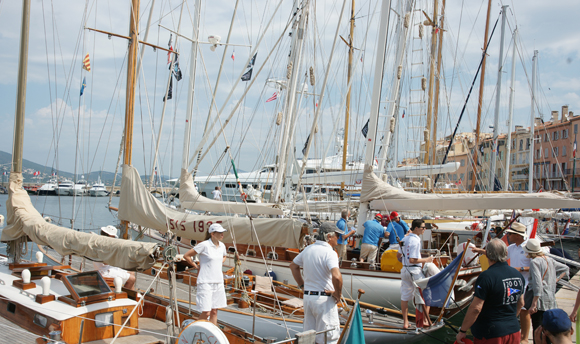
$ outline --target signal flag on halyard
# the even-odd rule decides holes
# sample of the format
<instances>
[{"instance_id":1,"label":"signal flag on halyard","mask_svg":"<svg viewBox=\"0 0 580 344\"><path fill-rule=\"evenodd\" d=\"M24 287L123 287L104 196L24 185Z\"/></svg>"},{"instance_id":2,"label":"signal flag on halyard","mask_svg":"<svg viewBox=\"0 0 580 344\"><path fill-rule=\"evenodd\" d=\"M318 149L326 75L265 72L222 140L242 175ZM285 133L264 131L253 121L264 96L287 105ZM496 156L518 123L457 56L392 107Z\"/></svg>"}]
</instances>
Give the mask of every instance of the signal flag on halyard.
<instances>
[{"instance_id":1,"label":"signal flag on halyard","mask_svg":"<svg viewBox=\"0 0 580 344\"><path fill-rule=\"evenodd\" d=\"M353 311L354 313L352 316L350 324L346 324L345 329L346 333L343 337L343 339L340 344L365 344L364 333L362 318L358 299L353 307L352 313Z\"/></svg>"},{"instance_id":2,"label":"signal flag on halyard","mask_svg":"<svg viewBox=\"0 0 580 344\"><path fill-rule=\"evenodd\" d=\"M277 92L274 92L274 93L271 97L266 100L266 103L269 102L273 101L277 99Z\"/></svg>"},{"instance_id":3,"label":"signal flag on halyard","mask_svg":"<svg viewBox=\"0 0 580 344\"><path fill-rule=\"evenodd\" d=\"M247 81L251 80L253 69L257 55L257 53L256 52L249 62L247 68L248 68L247 72L242 75L241 80L242 81Z\"/></svg>"},{"instance_id":4,"label":"signal flag on halyard","mask_svg":"<svg viewBox=\"0 0 580 344\"><path fill-rule=\"evenodd\" d=\"M369 124L370 118L363 127L361 131L363 135L366 138L367 137Z\"/></svg>"},{"instance_id":5,"label":"signal flag on halyard","mask_svg":"<svg viewBox=\"0 0 580 344\"><path fill-rule=\"evenodd\" d=\"M577 145L576 138L575 139L573 147L573 156L575 159L576 155Z\"/></svg>"},{"instance_id":6,"label":"signal flag on halyard","mask_svg":"<svg viewBox=\"0 0 580 344\"><path fill-rule=\"evenodd\" d=\"M87 53L83 61L83 69L87 70L89 73L91 70L89 54Z\"/></svg>"},{"instance_id":7,"label":"signal flag on halyard","mask_svg":"<svg viewBox=\"0 0 580 344\"><path fill-rule=\"evenodd\" d=\"M82 96L84 93L84 91L86 87L86 76L85 78L84 76L83 81L80 92L80 96Z\"/></svg>"},{"instance_id":8,"label":"signal flag on halyard","mask_svg":"<svg viewBox=\"0 0 580 344\"><path fill-rule=\"evenodd\" d=\"M171 78L170 81L169 88L167 94L167 100L171 100L172 98L172 93L173 81L172 83L173 78ZM164 95L163 100L165 103L166 98Z\"/></svg>"},{"instance_id":9,"label":"signal flag on halyard","mask_svg":"<svg viewBox=\"0 0 580 344\"><path fill-rule=\"evenodd\" d=\"M235 49L232 53L231 58L234 62L235 60Z\"/></svg>"},{"instance_id":10,"label":"signal flag on halyard","mask_svg":"<svg viewBox=\"0 0 580 344\"><path fill-rule=\"evenodd\" d=\"M421 292L426 306L437 307L444 307L446 302L448 304L450 300L445 300L453 282L456 272L461 266L461 260L463 255L459 255L444 269L435 275L430 277L414 281L419 288Z\"/></svg>"},{"instance_id":11,"label":"signal flag on halyard","mask_svg":"<svg viewBox=\"0 0 580 344\"><path fill-rule=\"evenodd\" d=\"M170 64L171 62L171 55L173 51L172 44L172 34L170 34L170 38L168 44L168 57L167 64Z\"/></svg>"}]
</instances>

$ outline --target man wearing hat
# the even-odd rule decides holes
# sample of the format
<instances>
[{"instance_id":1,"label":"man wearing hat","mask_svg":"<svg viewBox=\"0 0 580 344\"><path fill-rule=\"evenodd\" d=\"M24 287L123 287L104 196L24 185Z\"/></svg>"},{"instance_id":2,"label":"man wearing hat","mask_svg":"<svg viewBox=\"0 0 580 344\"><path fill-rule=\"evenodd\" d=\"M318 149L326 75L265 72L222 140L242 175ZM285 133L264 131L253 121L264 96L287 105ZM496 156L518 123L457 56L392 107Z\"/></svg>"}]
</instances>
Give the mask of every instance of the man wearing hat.
<instances>
[{"instance_id":1,"label":"man wearing hat","mask_svg":"<svg viewBox=\"0 0 580 344\"><path fill-rule=\"evenodd\" d=\"M111 278L120 277L122 280L124 288L133 289L135 284L136 278L134 272L129 272L123 269L105 264L100 262L93 262L94 268L100 272L103 277ZM113 226L109 225L105 227L101 227L100 235L113 238L118 238L118 229Z\"/></svg>"},{"instance_id":2,"label":"man wearing hat","mask_svg":"<svg viewBox=\"0 0 580 344\"><path fill-rule=\"evenodd\" d=\"M407 233L408 233L409 229L408 225L402 220L397 212L393 211L390 216L391 221L386 229L389 233L389 240L391 245L398 244L398 241L402 240Z\"/></svg>"},{"instance_id":3,"label":"man wearing hat","mask_svg":"<svg viewBox=\"0 0 580 344\"><path fill-rule=\"evenodd\" d=\"M527 241L525 240L526 230L526 226L518 222L513 222L510 227L510 228L505 231L509 241L511 243L508 247L508 259L509 265L519 270L524 278L526 288L529 281L529 275L530 259L524 250ZM522 343L528 343L529 332L531 325L531 317L527 309L523 307L520 313L521 339Z\"/></svg>"},{"instance_id":4,"label":"man wearing hat","mask_svg":"<svg viewBox=\"0 0 580 344\"><path fill-rule=\"evenodd\" d=\"M537 328L534 334L534 340L536 344L545 344L549 343L556 344L571 344L572 342L573 329L572 324L565 311L561 309L550 309L544 313L544 315L541 326Z\"/></svg>"},{"instance_id":5,"label":"man wearing hat","mask_svg":"<svg viewBox=\"0 0 580 344\"><path fill-rule=\"evenodd\" d=\"M318 332L330 329L334 330L316 336L316 343L324 343L326 338L326 342L332 344L337 342L340 332L340 324L337 305L341 298L342 282L342 276L339 269L338 257L334 250L337 245L338 235L345 235L343 231L334 226L333 228L325 227L320 227L315 243L306 247L293 261L290 266L294 279L304 292L304 308L303 331L314 330ZM303 267L303 277L300 273L300 267Z\"/></svg>"},{"instance_id":6,"label":"man wearing hat","mask_svg":"<svg viewBox=\"0 0 580 344\"><path fill-rule=\"evenodd\" d=\"M364 262L368 257L368 262L373 263L376 261L376 257L378 252L378 248L379 242L382 237L389 238L389 233L384 228L381 224L383 217L380 213L377 213L374 219L367 221L363 224L364 229L364 234L362 240L360 255L360 262Z\"/></svg>"}]
</instances>

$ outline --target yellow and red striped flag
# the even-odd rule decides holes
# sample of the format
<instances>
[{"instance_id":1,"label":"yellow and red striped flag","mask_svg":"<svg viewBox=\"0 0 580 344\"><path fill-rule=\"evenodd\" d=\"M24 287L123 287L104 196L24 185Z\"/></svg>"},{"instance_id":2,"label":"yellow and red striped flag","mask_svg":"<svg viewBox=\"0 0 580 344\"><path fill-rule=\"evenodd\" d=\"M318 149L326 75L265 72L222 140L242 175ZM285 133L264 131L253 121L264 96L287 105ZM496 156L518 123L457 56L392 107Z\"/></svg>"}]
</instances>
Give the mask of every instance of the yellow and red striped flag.
<instances>
[{"instance_id":1,"label":"yellow and red striped flag","mask_svg":"<svg viewBox=\"0 0 580 344\"><path fill-rule=\"evenodd\" d=\"M87 70L89 73L91 70L89 54L87 53L83 61L83 69Z\"/></svg>"}]
</instances>

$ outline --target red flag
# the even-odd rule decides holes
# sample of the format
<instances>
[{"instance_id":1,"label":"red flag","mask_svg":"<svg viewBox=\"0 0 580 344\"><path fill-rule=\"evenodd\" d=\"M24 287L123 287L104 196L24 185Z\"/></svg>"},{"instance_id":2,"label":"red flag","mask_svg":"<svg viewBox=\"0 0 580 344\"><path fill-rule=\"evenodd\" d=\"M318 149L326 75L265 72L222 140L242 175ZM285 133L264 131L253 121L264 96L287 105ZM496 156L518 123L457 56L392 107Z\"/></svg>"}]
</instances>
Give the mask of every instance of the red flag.
<instances>
[{"instance_id":1,"label":"red flag","mask_svg":"<svg viewBox=\"0 0 580 344\"><path fill-rule=\"evenodd\" d=\"M89 73L91 70L89 54L87 53L83 61L83 69L87 70Z\"/></svg>"},{"instance_id":2,"label":"red flag","mask_svg":"<svg viewBox=\"0 0 580 344\"><path fill-rule=\"evenodd\" d=\"M274 92L274 93L271 97L266 100L266 102L270 102L276 100L277 98L277 92Z\"/></svg>"},{"instance_id":3,"label":"red flag","mask_svg":"<svg viewBox=\"0 0 580 344\"><path fill-rule=\"evenodd\" d=\"M235 61L235 50L232 52L231 59Z\"/></svg>"}]
</instances>

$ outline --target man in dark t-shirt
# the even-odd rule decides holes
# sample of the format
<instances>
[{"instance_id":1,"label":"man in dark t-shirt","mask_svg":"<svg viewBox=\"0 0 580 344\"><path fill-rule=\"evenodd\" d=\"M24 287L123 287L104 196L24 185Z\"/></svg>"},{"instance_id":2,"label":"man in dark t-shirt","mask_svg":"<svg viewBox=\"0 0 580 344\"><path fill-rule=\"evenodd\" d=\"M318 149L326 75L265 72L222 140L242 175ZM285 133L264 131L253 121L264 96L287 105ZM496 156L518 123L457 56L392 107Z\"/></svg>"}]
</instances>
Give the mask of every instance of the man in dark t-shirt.
<instances>
[{"instance_id":1,"label":"man in dark t-shirt","mask_svg":"<svg viewBox=\"0 0 580 344\"><path fill-rule=\"evenodd\" d=\"M486 247L486 254L491 266L479 276L475 284L474 298L467 312L457 337L457 342L462 343L467 331L470 327L476 344L520 344L520 325L517 317L524 303L523 299L524 279L521 273L507 264L507 247L504 242L499 239L492 239Z\"/></svg>"}]
</instances>

